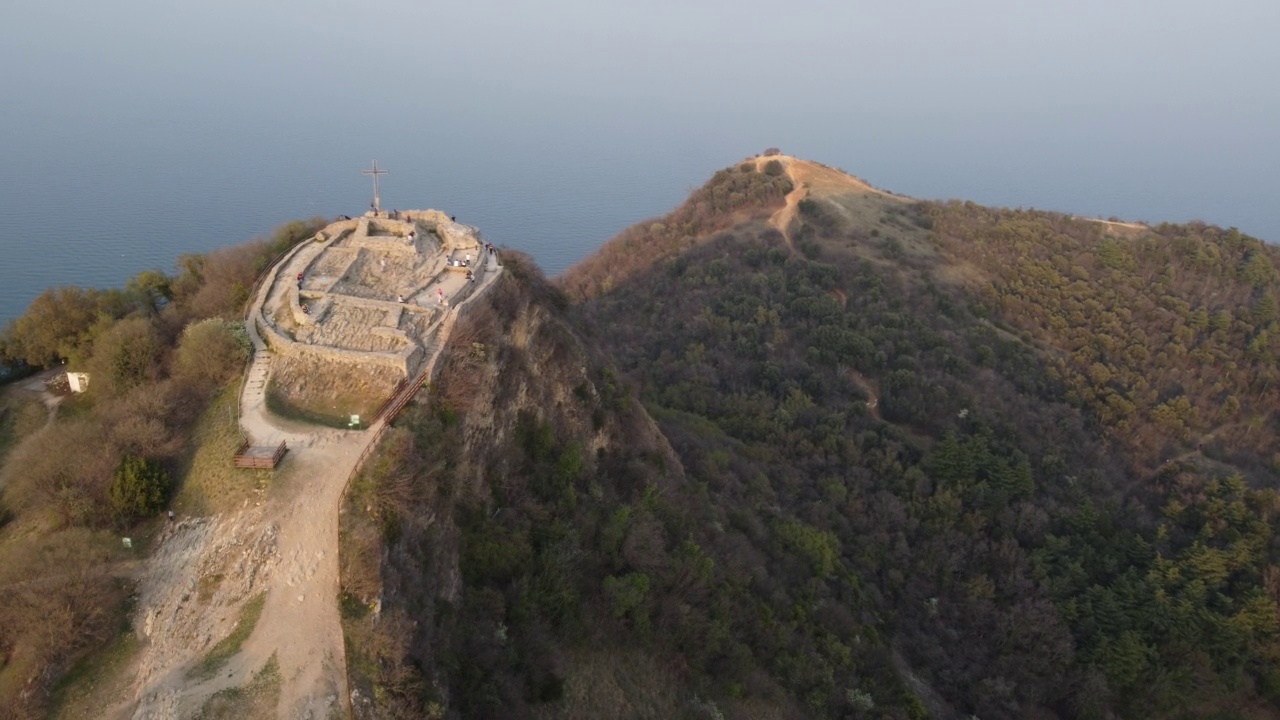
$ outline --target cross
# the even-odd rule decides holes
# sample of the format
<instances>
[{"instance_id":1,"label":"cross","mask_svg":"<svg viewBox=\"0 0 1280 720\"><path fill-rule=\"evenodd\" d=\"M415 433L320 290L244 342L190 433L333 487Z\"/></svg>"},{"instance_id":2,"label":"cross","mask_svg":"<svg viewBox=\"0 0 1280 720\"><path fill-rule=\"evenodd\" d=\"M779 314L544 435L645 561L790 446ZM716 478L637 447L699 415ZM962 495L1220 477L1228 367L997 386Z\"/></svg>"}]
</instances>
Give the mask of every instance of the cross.
<instances>
[{"instance_id":1,"label":"cross","mask_svg":"<svg viewBox=\"0 0 1280 720\"><path fill-rule=\"evenodd\" d=\"M373 179L374 192L373 205L375 212L380 211L380 206L379 183L378 176L382 174L388 174L389 170L378 170L376 159L372 161L372 170L364 170L361 174L372 175Z\"/></svg>"}]
</instances>

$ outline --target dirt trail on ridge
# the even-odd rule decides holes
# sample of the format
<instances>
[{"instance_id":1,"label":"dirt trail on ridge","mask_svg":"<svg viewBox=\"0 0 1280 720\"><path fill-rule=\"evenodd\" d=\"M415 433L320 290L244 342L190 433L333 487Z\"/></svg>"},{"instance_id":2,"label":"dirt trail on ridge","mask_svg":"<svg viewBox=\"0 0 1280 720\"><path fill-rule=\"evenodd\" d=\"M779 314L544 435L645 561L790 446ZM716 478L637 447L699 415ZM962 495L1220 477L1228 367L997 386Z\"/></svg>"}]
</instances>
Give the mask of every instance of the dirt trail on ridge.
<instances>
[{"instance_id":1,"label":"dirt trail on ridge","mask_svg":"<svg viewBox=\"0 0 1280 720\"><path fill-rule=\"evenodd\" d=\"M826 166L784 155L754 157L757 171L762 172L768 162L775 160L782 164L785 172L793 184L793 190L785 196L785 204L770 217L769 223L781 233L792 252L796 251L790 229L799 211L800 202L810 197L822 197L845 194L869 194L892 198L896 196L878 189L855 177Z\"/></svg>"}]
</instances>

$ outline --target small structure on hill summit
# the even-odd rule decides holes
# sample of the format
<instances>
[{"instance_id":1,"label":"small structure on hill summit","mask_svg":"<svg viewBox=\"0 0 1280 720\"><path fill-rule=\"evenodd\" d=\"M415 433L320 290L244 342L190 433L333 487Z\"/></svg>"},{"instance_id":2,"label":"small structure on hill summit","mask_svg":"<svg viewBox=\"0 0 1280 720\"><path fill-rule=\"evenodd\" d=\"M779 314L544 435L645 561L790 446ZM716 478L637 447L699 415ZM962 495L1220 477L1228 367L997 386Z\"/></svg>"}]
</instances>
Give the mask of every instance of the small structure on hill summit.
<instances>
[{"instance_id":1,"label":"small structure on hill summit","mask_svg":"<svg viewBox=\"0 0 1280 720\"><path fill-rule=\"evenodd\" d=\"M389 170L380 170L377 166L375 158L372 162L372 170L363 170L361 174L372 175L374 192L373 199L371 207L376 216L380 211L379 175L388 174Z\"/></svg>"}]
</instances>

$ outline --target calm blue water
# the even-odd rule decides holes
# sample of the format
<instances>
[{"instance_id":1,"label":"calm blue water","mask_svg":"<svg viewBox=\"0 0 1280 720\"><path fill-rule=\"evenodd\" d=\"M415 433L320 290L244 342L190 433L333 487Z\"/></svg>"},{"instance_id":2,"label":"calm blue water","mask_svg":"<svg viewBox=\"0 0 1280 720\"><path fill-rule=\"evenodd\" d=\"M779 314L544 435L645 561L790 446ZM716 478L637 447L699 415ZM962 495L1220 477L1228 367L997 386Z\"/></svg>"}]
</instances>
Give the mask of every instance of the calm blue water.
<instances>
[{"instance_id":1,"label":"calm blue water","mask_svg":"<svg viewBox=\"0 0 1280 720\"><path fill-rule=\"evenodd\" d=\"M406 127L394 142L350 143L350 133L324 129L309 121L237 125L138 118L107 129L33 122L33 142L5 145L0 173L0 214L6 226L0 235L3 281L0 285L0 318L16 316L44 287L59 284L113 286L148 266L171 270L178 255L243 242L292 218L364 212L372 194L370 179L361 174L375 154L390 174L381 177L384 208L439 208L481 228L489 240L530 251L549 272L559 272L629 223L666 211L714 169L732 159L689 148L678 153L679 162L645 152L641 143L610 148L592 147L589 140L457 135L428 142L428 132Z\"/></svg>"},{"instance_id":2,"label":"calm blue water","mask_svg":"<svg viewBox=\"0 0 1280 720\"><path fill-rule=\"evenodd\" d=\"M755 0L725 8L556 2L523 11L502 3L280 2L271 10L243 0L180 5L144 0L105 4L73 0L9 8L0 43L0 321L15 317L44 288L55 285L115 286L145 267L171 271L178 255L243 242L293 218L362 213L373 193L363 170L374 157L389 171L381 187L384 208L438 208L480 227L489 240L528 251L554 275L628 225L668 211L718 169L769 146L846 169L881 187L917 197L949 198L1149 221L1202 219L1280 241L1280 206L1273 169L1280 165L1280 103L1274 90L1235 67L1261 67L1273 43L1254 42L1248 30L1278 14L1266 4L1250 22L1170 15L1151 43L1123 32L1133 57L1092 47L1084 40L1109 33L1089 17L1043 19L1013 3L1008 16L1041 34L1008 33L1032 62L1017 62L954 30L970 10L929 23L917 16L868 16L801 1L785 15ZM759 42L765 33L805 42ZM1044 35L1066 22L1062 39Z\"/></svg>"}]
</instances>

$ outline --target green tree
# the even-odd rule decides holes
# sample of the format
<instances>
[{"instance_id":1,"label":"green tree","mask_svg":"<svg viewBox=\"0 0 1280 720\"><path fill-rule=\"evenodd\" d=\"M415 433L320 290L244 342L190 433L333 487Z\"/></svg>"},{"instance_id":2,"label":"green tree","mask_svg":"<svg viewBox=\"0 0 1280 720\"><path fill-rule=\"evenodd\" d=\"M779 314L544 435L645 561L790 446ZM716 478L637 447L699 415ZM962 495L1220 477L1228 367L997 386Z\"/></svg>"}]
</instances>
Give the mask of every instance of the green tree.
<instances>
[{"instance_id":1,"label":"green tree","mask_svg":"<svg viewBox=\"0 0 1280 720\"><path fill-rule=\"evenodd\" d=\"M241 370L249 357L251 346L243 323L227 321L220 318L211 318L188 325L182 334L173 362L173 374L187 382L199 385L218 385L228 380Z\"/></svg>"},{"instance_id":2,"label":"green tree","mask_svg":"<svg viewBox=\"0 0 1280 720\"><path fill-rule=\"evenodd\" d=\"M650 590L650 579L646 573L630 573L621 577L609 576L604 579L603 589L612 600L612 612L614 617L620 619L629 618L640 632L647 632L650 623L647 604Z\"/></svg>"},{"instance_id":3,"label":"green tree","mask_svg":"<svg viewBox=\"0 0 1280 720\"><path fill-rule=\"evenodd\" d=\"M1269 294L1264 294L1255 301L1251 310L1251 316L1255 323L1260 326L1265 326L1275 321L1280 314L1280 308L1278 308L1275 299Z\"/></svg>"},{"instance_id":4,"label":"green tree","mask_svg":"<svg viewBox=\"0 0 1280 720\"><path fill-rule=\"evenodd\" d=\"M134 298L139 303L152 312L157 312L173 299L173 291L171 285L171 279L159 270L152 269L143 271L131 278L126 285L126 292Z\"/></svg>"},{"instance_id":5,"label":"green tree","mask_svg":"<svg viewBox=\"0 0 1280 720\"><path fill-rule=\"evenodd\" d=\"M1274 280L1276 276L1276 271L1266 251L1259 250L1250 253L1242 264L1240 274L1242 279L1255 286L1262 286Z\"/></svg>"},{"instance_id":6,"label":"green tree","mask_svg":"<svg viewBox=\"0 0 1280 720\"><path fill-rule=\"evenodd\" d=\"M149 516L158 512L163 508L170 485L168 473L156 462L133 455L126 455L122 459L114 474L109 493L113 508L121 517L130 519Z\"/></svg>"},{"instance_id":7,"label":"green tree","mask_svg":"<svg viewBox=\"0 0 1280 720\"><path fill-rule=\"evenodd\" d=\"M21 360L33 366L47 366L69 357L90 340L90 330L97 319L97 299L94 291L72 286L46 290L33 301L26 312L9 326L6 333L5 352L10 359Z\"/></svg>"},{"instance_id":8,"label":"green tree","mask_svg":"<svg viewBox=\"0 0 1280 720\"><path fill-rule=\"evenodd\" d=\"M109 395L121 395L143 382L157 377L160 369L160 357L164 349L162 341L151 321L144 317L136 316L119 321L98 335L93 344L93 354L89 364L91 375L91 387L95 392L102 391Z\"/></svg>"},{"instance_id":9,"label":"green tree","mask_svg":"<svg viewBox=\"0 0 1280 720\"><path fill-rule=\"evenodd\" d=\"M823 531L799 521L787 521L776 524L775 531L784 546L806 559L817 577L826 578L833 575L839 560L839 542L835 535L828 531Z\"/></svg>"}]
</instances>

